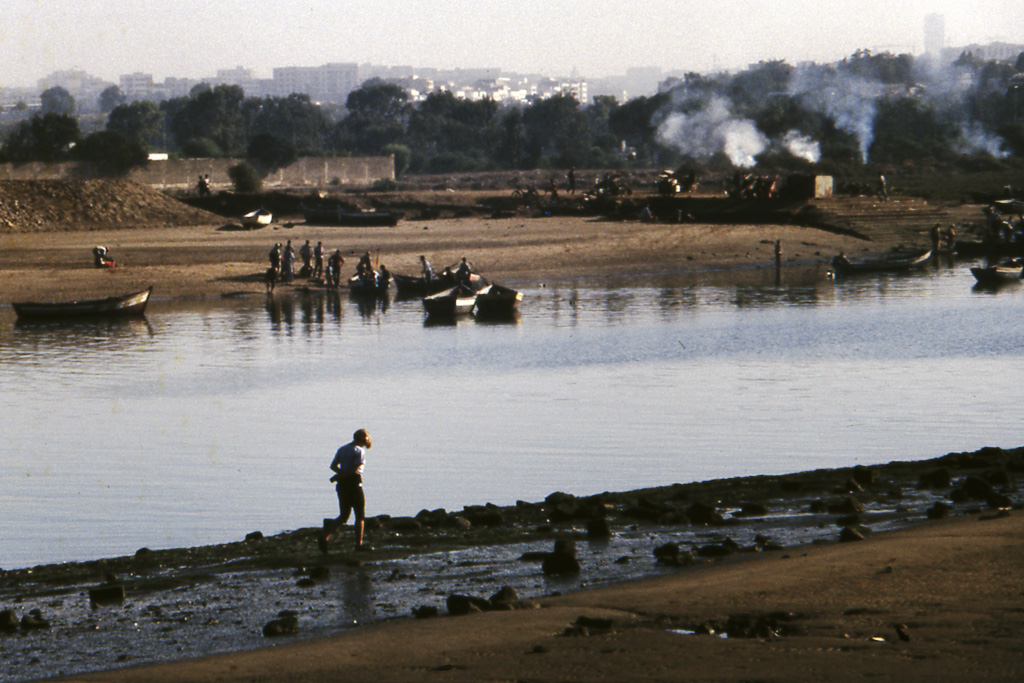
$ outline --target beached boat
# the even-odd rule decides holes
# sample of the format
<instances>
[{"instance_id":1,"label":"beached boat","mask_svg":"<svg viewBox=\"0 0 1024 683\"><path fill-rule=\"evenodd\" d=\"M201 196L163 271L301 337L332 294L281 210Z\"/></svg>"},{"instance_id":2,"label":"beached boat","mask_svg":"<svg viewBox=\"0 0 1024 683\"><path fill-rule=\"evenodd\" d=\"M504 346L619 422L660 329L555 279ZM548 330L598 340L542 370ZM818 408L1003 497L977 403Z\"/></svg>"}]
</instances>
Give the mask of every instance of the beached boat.
<instances>
[{"instance_id":1,"label":"beached boat","mask_svg":"<svg viewBox=\"0 0 1024 683\"><path fill-rule=\"evenodd\" d=\"M833 273L837 275L849 275L863 273L886 272L894 272L910 270L926 264L932 255L932 250L908 254L899 254L877 259L861 261L851 261L842 255L835 257L831 264Z\"/></svg>"},{"instance_id":2,"label":"beached boat","mask_svg":"<svg viewBox=\"0 0 1024 683\"><path fill-rule=\"evenodd\" d=\"M242 226L248 229L256 229L264 227L271 224L273 219L272 212L263 208L245 214L241 219Z\"/></svg>"},{"instance_id":3,"label":"beached boat","mask_svg":"<svg viewBox=\"0 0 1024 683\"><path fill-rule=\"evenodd\" d=\"M121 296L115 296L99 299L82 300L63 302L16 302L12 304L19 319L72 319L106 317L126 317L143 315L153 287L144 290Z\"/></svg>"},{"instance_id":4,"label":"beached boat","mask_svg":"<svg viewBox=\"0 0 1024 683\"><path fill-rule=\"evenodd\" d=\"M500 285L492 284L478 291L476 299L476 316L481 317L507 317L515 314L523 297L522 292Z\"/></svg>"},{"instance_id":5,"label":"beached boat","mask_svg":"<svg viewBox=\"0 0 1024 683\"><path fill-rule=\"evenodd\" d=\"M476 301L476 292L470 288L463 285L459 285L426 297L422 300L425 312L432 317L454 317L471 313Z\"/></svg>"},{"instance_id":6,"label":"beached boat","mask_svg":"<svg viewBox=\"0 0 1024 683\"><path fill-rule=\"evenodd\" d=\"M349 209L338 205L314 206L303 204L302 210L306 224L348 227L389 227L397 225L400 218L399 214L387 211Z\"/></svg>"},{"instance_id":7,"label":"beached boat","mask_svg":"<svg viewBox=\"0 0 1024 683\"><path fill-rule=\"evenodd\" d=\"M1017 261L983 267L972 267L971 272L975 276L978 285L990 287L1013 283L1020 283L1024 273L1024 263Z\"/></svg>"}]
</instances>

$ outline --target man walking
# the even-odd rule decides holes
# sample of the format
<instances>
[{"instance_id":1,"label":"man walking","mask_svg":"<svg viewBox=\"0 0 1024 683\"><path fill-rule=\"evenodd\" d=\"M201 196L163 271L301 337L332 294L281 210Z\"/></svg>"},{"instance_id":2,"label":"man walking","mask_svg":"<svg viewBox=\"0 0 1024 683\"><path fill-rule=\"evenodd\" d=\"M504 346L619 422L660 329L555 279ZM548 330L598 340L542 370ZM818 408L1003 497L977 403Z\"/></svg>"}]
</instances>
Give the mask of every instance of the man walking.
<instances>
[{"instance_id":1,"label":"man walking","mask_svg":"<svg viewBox=\"0 0 1024 683\"><path fill-rule=\"evenodd\" d=\"M365 498L362 486L362 475L364 468L366 451L372 447L372 440L366 429L359 429L353 435L353 441L338 449L330 467L335 474L330 480L335 483L339 502L340 514L333 522L327 524L317 540L322 553L327 554L327 542L339 527L347 521L350 515L354 513L355 547L357 551L369 549L363 543L365 512Z\"/></svg>"}]
</instances>

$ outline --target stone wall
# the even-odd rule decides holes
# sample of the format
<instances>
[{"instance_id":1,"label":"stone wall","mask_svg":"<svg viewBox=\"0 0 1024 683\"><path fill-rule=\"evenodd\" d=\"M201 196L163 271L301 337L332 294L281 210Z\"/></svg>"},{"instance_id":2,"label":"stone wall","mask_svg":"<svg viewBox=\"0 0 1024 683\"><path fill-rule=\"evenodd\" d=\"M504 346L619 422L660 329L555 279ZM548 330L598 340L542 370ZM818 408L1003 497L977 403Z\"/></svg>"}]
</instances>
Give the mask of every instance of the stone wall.
<instances>
[{"instance_id":1,"label":"stone wall","mask_svg":"<svg viewBox=\"0 0 1024 683\"><path fill-rule=\"evenodd\" d=\"M379 180L395 178L393 156L357 157L301 158L293 164L267 176L263 183L265 189L297 187L322 187L330 185L352 186L369 185ZM200 175L209 175L213 190L231 189L232 185L227 170L241 160L235 159L173 159L161 161L151 161L144 167L135 169L128 175L129 179L160 189L193 189ZM53 163L0 164L0 180L66 179L96 177L89 165L67 162Z\"/></svg>"}]
</instances>

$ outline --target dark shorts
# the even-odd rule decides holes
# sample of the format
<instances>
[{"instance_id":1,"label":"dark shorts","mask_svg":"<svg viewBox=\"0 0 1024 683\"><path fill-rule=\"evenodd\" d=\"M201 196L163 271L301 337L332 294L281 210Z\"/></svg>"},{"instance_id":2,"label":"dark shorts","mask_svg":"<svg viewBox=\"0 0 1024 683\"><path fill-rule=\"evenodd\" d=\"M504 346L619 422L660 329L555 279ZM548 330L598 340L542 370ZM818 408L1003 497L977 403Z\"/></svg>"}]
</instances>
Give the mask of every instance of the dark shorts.
<instances>
[{"instance_id":1,"label":"dark shorts","mask_svg":"<svg viewBox=\"0 0 1024 683\"><path fill-rule=\"evenodd\" d=\"M339 521L344 524L350 515L354 513L355 521L361 521L365 520L365 498L360 475L343 475L338 478L336 485L336 491L338 496L340 511Z\"/></svg>"}]
</instances>

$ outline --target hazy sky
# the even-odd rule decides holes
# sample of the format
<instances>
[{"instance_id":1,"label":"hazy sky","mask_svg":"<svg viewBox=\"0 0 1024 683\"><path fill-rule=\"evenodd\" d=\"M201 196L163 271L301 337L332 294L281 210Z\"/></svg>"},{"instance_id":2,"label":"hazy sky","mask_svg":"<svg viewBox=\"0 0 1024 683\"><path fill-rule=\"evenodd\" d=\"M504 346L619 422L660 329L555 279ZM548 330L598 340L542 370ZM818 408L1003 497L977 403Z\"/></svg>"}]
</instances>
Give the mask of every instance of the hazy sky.
<instances>
[{"instance_id":1,"label":"hazy sky","mask_svg":"<svg viewBox=\"0 0 1024 683\"><path fill-rule=\"evenodd\" d=\"M741 67L765 59L836 61L860 48L919 53L923 48L923 16L934 11L945 15L947 46L999 40L1024 44L1024 2L1018 0L543 0L167 0L0 0L0 85L27 86L55 70L79 68L115 83L120 74L140 71L153 74L158 81L168 76L199 78L236 65L252 69L258 77L269 77L274 66L317 66L331 61L439 67L499 67L512 71L567 75L574 69L589 77L623 73L628 66L648 66L699 71Z\"/></svg>"}]
</instances>

